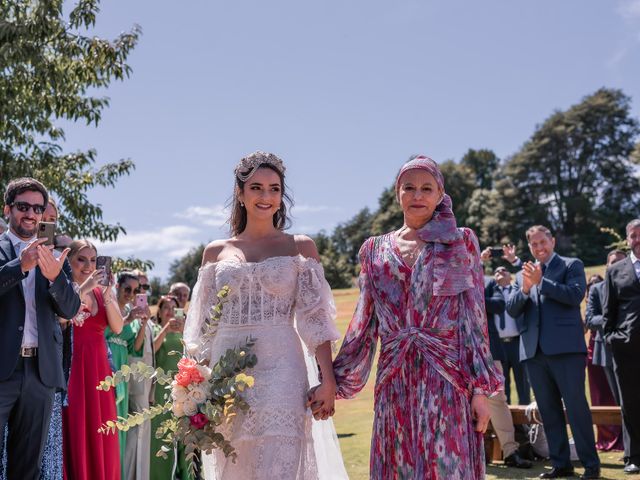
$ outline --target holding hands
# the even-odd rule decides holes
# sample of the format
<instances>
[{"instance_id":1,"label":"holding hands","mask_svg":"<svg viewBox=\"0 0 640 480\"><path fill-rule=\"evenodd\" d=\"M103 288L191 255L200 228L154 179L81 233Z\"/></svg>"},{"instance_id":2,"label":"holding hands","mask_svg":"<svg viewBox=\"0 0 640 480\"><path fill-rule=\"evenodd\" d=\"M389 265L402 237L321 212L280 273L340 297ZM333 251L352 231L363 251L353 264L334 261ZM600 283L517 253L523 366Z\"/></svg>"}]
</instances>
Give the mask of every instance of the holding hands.
<instances>
[{"instance_id":1,"label":"holding hands","mask_svg":"<svg viewBox=\"0 0 640 480\"><path fill-rule=\"evenodd\" d=\"M307 394L307 407L311 408L313 416L317 420L325 420L334 415L335 411L335 406L336 386L335 381L332 382L325 380L321 384L311 388Z\"/></svg>"}]
</instances>

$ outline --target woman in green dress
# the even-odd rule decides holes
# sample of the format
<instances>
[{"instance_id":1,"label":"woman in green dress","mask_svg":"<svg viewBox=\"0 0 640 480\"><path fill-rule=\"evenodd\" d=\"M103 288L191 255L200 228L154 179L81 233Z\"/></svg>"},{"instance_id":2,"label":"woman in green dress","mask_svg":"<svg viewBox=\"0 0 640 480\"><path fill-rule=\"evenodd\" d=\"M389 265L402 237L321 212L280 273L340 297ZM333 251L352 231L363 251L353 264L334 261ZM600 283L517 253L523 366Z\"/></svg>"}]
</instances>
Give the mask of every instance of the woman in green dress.
<instances>
[{"instance_id":1,"label":"woman in green dress","mask_svg":"<svg viewBox=\"0 0 640 480\"><path fill-rule=\"evenodd\" d=\"M117 289L117 299L119 308L124 319L124 324L121 334L115 334L107 327L105 334L107 343L112 355L113 369L118 370L129 361L129 355L132 350L135 336L131 323L139 312L134 308L130 308L139 286L138 277L128 272L123 272L118 276ZM116 386L116 408L118 417L127 417L129 408L128 384L123 382ZM127 432L118 431L121 463L121 478L125 478L125 452Z\"/></svg>"},{"instance_id":2,"label":"woman in green dress","mask_svg":"<svg viewBox=\"0 0 640 480\"><path fill-rule=\"evenodd\" d=\"M184 317L176 314L175 309L179 306L177 297L167 295L160 298L158 305L156 324L156 335L154 341L154 349L156 353L156 367L162 368L166 372L176 373L178 369L177 364L181 357L180 354L170 355L170 352L183 352L182 335L184 327ZM174 465L174 451L169 451L167 459L155 456L164 443L155 437L155 432L164 420L168 418L168 413L154 418L151 423L151 459L150 480L171 480L175 478L183 480L193 480L188 471L188 467L182 446L178 446L178 461L176 467L175 476L171 476ZM158 385L155 390L155 406L166 402L165 396L169 394L168 390Z\"/></svg>"}]
</instances>

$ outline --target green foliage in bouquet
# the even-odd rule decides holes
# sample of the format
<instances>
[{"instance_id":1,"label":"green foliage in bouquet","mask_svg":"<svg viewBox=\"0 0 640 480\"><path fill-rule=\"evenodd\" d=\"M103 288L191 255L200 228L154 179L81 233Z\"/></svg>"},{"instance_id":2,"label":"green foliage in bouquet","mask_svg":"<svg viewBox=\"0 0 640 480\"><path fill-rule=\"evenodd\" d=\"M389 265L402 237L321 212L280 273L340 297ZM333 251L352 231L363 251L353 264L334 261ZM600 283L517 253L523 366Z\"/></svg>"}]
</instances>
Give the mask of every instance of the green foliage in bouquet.
<instances>
[{"instance_id":1,"label":"green foliage in bouquet","mask_svg":"<svg viewBox=\"0 0 640 480\"><path fill-rule=\"evenodd\" d=\"M169 452L176 449L178 442L184 445L191 474L195 475L195 465L193 461L198 451L209 453L218 449L235 462L237 455L233 447L223 433L224 426L232 421L239 411L247 411L249 406L242 396L243 392L254 385L254 378L244 372L257 364L257 356L250 352L256 341L249 337L244 345L228 349L211 368L204 362L185 353L178 363L178 372L171 375L159 368L155 369L141 362L129 366L125 365L111 376L106 377L96 388L107 391L122 382L149 380L166 388L165 403L104 423L98 431L105 434L118 430L125 431L165 413L170 413L169 418L163 421L155 432L156 438L161 439L165 445L155 455L167 458ZM228 295L229 288L225 287L217 294L218 301L211 311L210 317L205 321L200 339L203 348L198 352L199 358L209 358L204 347L215 333L222 313L223 303ZM181 352L170 352L177 355Z\"/></svg>"}]
</instances>

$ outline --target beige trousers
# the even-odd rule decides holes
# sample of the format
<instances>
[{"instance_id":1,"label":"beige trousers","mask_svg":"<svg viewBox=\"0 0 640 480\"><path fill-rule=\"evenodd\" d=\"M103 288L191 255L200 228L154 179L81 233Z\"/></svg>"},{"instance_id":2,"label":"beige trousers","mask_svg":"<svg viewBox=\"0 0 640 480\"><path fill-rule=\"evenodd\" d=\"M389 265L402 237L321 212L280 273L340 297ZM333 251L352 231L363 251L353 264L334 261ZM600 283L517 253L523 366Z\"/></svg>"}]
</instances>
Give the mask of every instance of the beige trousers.
<instances>
[{"instance_id":1,"label":"beige trousers","mask_svg":"<svg viewBox=\"0 0 640 480\"><path fill-rule=\"evenodd\" d=\"M503 390L497 394L488 398L488 402L490 411L492 425L500 443L504 459L513 453L518 449L519 445L515 440L515 432L512 417L507 403L507 399ZM500 361L494 361L497 368L502 374L503 370Z\"/></svg>"}]
</instances>

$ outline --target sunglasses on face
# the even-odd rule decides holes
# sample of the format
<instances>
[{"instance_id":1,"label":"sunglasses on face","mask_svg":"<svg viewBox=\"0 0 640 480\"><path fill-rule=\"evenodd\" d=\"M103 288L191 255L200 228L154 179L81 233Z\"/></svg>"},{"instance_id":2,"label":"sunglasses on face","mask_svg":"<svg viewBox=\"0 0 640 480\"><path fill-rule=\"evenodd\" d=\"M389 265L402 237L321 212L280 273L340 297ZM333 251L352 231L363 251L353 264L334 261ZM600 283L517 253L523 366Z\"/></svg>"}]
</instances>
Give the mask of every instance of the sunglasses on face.
<instances>
[{"instance_id":1,"label":"sunglasses on face","mask_svg":"<svg viewBox=\"0 0 640 480\"><path fill-rule=\"evenodd\" d=\"M35 204L31 204L27 202L23 202L19 201L20 202L14 202L9 206L14 207L20 212L25 213L32 209L35 214L40 215L44 213L46 206Z\"/></svg>"},{"instance_id":2,"label":"sunglasses on face","mask_svg":"<svg viewBox=\"0 0 640 480\"><path fill-rule=\"evenodd\" d=\"M140 284L139 287L140 290L148 291L151 288L149 284Z\"/></svg>"},{"instance_id":3,"label":"sunglasses on face","mask_svg":"<svg viewBox=\"0 0 640 480\"><path fill-rule=\"evenodd\" d=\"M133 289L133 288L129 286L125 286L124 288L123 286L123 291L127 294L131 294L132 292L137 293L139 293L139 288Z\"/></svg>"}]
</instances>

